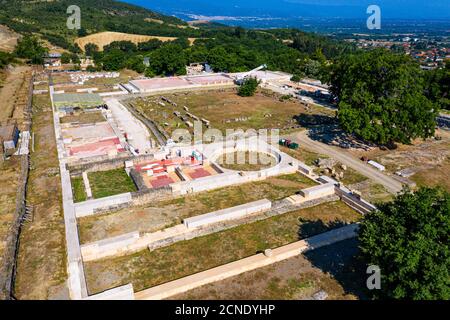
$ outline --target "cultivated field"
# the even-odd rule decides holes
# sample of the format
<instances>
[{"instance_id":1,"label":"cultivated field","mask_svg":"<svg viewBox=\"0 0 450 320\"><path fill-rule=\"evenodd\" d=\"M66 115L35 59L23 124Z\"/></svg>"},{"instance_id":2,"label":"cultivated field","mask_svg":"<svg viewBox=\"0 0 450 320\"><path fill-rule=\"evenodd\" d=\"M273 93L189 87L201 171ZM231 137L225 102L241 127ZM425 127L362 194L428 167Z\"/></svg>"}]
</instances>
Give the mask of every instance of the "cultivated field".
<instances>
[{"instance_id":1,"label":"cultivated field","mask_svg":"<svg viewBox=\"0 0 450 320\"><path fill-rule=\"evenodd\" d=\"M266 249L279 247L342 225L347 222L359 221L360 215L342 203L338 201L288 213L261 221L243 225L224 231L186 241L176 243L170 246L152 251L144 250L133 255L111 259L85 263L85 270L90 294L131 282L137 291L173 280L253 255Z\"/></svg>"},{"instance_id":2,"label":"cultivated field","mask_svg":"<svg viewBox=\"0 0 450 320\"><path fill-rule=\"evenodd\" d=\"M115 41L130 41L136 44L143 42L146 42L152 39L157 39L165 42L170 41L177 39L176 37L149 36L145 35L131 34L115 32L102 32L100 33L92 34L85 37L77 38L74 42L79 45L84 52L85 45L89 43L96 44L100 50L103 50L103 47ZM189 38L189 40L192 44L196 39L194 38Z\"/></svg>"},{"instance_id":3,"label":"cultivated field","mask_svg":"<svg viewBox=\"0 0 450 320\"><path fill-rule=\"evenodd\" d=\"M171 200L153 203L143 207L132 207L103 215L78 219L80 238L82 244L134 231L151 232L178 224L186 218L266 198L272 201L283 199L294 194L300 190L314 185L314 182L299 174L293 174L269 178L264 181L250 183L223 188Z\"/></svg>"},{"instance_id":4,"label":"cultivated field","mask_svg":"<svg viewBox=\"0 0 450 320\"><path fill-rule=\"evenodd\" d=\"M176 103L176 107L163 102L160 96L155 96L138 99L132 102L134 107L141 111L150 119L155 121L170 135L175 129L182 128L191 130L174 112L178 112L191 122L195 120L187 115L184 106L188 108L188 112L198 117L210 121L211 128L218 129L223 132L227 129L276 129L289 130L300 127L294 117L300 114L332 115L333 111L313 106L307 107L294 100L282 100L279 95L262 89L254 97L239 97L235 89L200 91L171 94L164 96ZM160 102L166 104L163 107Z\"/></svg>"}]
</instances>

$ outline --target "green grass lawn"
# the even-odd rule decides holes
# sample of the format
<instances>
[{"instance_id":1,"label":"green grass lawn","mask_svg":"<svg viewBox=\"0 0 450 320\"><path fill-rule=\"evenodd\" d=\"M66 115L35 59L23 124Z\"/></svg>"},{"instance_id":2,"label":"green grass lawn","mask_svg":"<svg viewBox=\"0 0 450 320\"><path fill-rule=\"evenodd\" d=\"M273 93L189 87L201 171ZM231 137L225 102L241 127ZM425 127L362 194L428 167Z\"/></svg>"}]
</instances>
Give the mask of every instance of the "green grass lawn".
<instances>
[{"instance_id":1,"label":"green grass lawn","mask_svg":"<svg viewBox=\"0 0 450 320\"><path fill-rule=\"evenodd\" d=\"M129 192L133 192L137 190L132 180L123 169L115 169L109 171L93 172L88 174L89 181L93 196L96 199Z\"/></svg>"},{"instance_id":2,"label":"green grass lawn","mask_svg":"<svg viewBox=\"0 0 450 320\"><path fill-rule=\"evenodd\" d=\"M86 201L87 197L83 180L84 179L80 176L81 177L73 177L71 178L72 184L72 188L74 201L75 203L79 202Z\"/></svg>"},{"instance_id":3,"label":"green grass lawn","mask_svg":"<svg viewBox=\"0 0 450 320\"><path fill-rule=\"evenodd\" d=\"M268 248L276 248L325 231L340 225L344 222L353 222L359 220L360 215L343 203L338 201L288 213L256 222L239 226L231 229L186 241L179 242L167 247L152 251L144 250L133 255L85 263L88 283L91 294L113 287L131 282L136 290L140 290L173 280L253 255Z\"/></svg>"},{"instance_id":4,"label":"green grass lawn","mask_svg":"<svg viewBox=\"0 0 450 320\"><path fill-rule=\"evenodd\" d=\"M364 181L368 179L367 177L361 174L355 170L351 168L347 168L346 172L345 170L344 173L344 177L342 180L342 182L346 185L350 185L359 183ZM339 171L342 171L340 168Z\"/></svg>"}]
</instances>

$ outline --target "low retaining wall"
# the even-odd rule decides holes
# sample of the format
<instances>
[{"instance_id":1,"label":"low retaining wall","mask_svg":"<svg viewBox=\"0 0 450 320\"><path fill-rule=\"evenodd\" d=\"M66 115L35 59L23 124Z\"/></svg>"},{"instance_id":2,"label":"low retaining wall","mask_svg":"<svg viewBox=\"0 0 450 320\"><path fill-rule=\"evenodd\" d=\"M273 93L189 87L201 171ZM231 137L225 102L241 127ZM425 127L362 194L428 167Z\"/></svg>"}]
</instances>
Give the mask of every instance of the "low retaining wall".
<instances>
[{"instance_id":1,"label":"low retaining wall","mask_svg":"<svg viewBox=\"0 0 450 320\"><path fill-rule=\"evenodd\" d=\"M81 245L81 250L83 258L83 261L87 261L94 260L93 257L99 259L103 257L102 253L111 252L115 252L134 243L138 240L140 236L138 231L133 232L110 238L98 241L85 245Z\"/></svg>"},{"instance_id":2,"label":"low retaining wall","mask_svg":"<svg viewBox=\"0 0 450 320\"><path fill-rule=\"evenodd\" d=\"M169 186L156 189L152 189L142 190L135 192L131 194L132 199L130 205L135 206L144 205L150 203L164 200L173 199L178 195L173 193L171 188Z\"/></svg>"},{"instance_id":3,"label":"low retaining wall","mask_svg":"<svg viewBox=\"0 0 450 320\"><path fill-rule=\"evenodd\" d=\"M139 191L146 191L150 189L146 186L146 185L142 176L133 168L129 169L129 175L130 177L133 181Z\"/></svg>"},{"instance_id":4,"label":"low retaining wall","mask_svg":"<svg viewBox=\"0 0 450 320\"><path fill-rule=\"evenodd\" d=\"M123 286L108 290L104 292L84 298L83 300L134 300L134 292L132 284L128 284Z\"/></svg>"},{"instance_id":5,"label":"low retaining wall","mask_svg":"<svg viewBox=\"0 0 450 320\"><path fill-rule=\"evenodd\" d=\"M136 232L91 243L81 246L81 250L84 261L90 261L110 257L131 254L142 250L146 248L153 250L173 244L180 241L190 240L194 238L219 232L233 228L243 224L255 222L297 210L315 206L324 203L334 201L338 201L340 198L334 195L308 201L295 205L286 200L279 201L273 204L271 209L260 214L250 214L243 218L216 223L193 229L189 229L182 224L155 232L145 234L139 237L133 242L128 242L128 240L136 236Z\"/></svg>"},{"instance_id":6,"label":"low retaining wall","mask_svg":"<svg viewBox=\"0 0 450 320\"><path fill-rule=\"evenodd\" d=\"M100 161L93 162L91 157L91 161L86 163L70 164L67 165L67 169L74 175L80 174L83 172L88 172L105 171L112 170L125 167L125 161L133 161L135 164L140 162L149 161L154 159L154 155L153 154L149 155L141 155L136 157L134 156L123 155L118 158L112 159L108 158Z\"/></svg>"},{"instance_id":7,"label":"low retaining wall","mask_svg":"<svg viewBox=\"0 0 450 320\"><path fill-rule=\"evenodd\" d=\"M98 199L90 200L74 204L75 214L77 218L85 217L90 216L103 211L112 210L119 207L132 202L132 197L131 193L125 193L123 194L117 195Z\"/></svg>"},{"instance_id":8,"label":"low retaining wall","mask_svg":"<svg viewBox=\"0 0 450 320\"><path fill-rule=\"evenodd\" d=\"M268 210L271 208L272 203L266 199L253 202L242 205L213 212L207 214L201 215L186 219L183 221L185 226L190 229L200 227L211 224L221 222L228 220L238 219L246 216L247 215Z\"/></svg>"},{"instance_id":9,"label":"low retaining wall","mask_svg":"<svg viewBox=\"0 0 450 320\"><path fill-rule=\"evenodd\" d=\"M353 224L338 229L332 230L316 236L274 249L269 257L263 254L259 254L221 266L189 276L148 289L135 293L136 300L158 300L167 298L174 295L180 294L204 285L222 280L256 269L284 260L294 257L304 252L325 246L357 236L358 225Z\"/></svg>"},{"instance_id":10,"label":"low retaining wall","mask_svg":"<svg viewBox=\"0 0 450 320\"><path fill-rule=\"evenodd\" d=\"M312 174L313 174L313 169L305 164L304 164L300 162L298 164L298 170L302 173L308 176Z\"/></svg>"},{"instance_id":11,"label":"low retaining wall","mask_svg":"<svg viewBox=\"0 0 450 320\"><path fill-rule=\"evenodd\" d=\"M321 198L319 197L330 195L335 193L335 185L332 183L327 183L325 184L319 185L309 188L300 190L300 194L307 199L308 199Z\"/></svg>"},{"instance_id":12,"label":"low retaining wall","mask_svg":"<svg viewBox=\"0 0 450 320\"><path fill-rule=\"evenodd\" d=\"M253 171L240 173L236 171L228 171L219 175L206 177L191 181L180 182L171 186L174 193L184 194L201 192L240 184L264 180L270 177L279 175L292 174L298 172L296 166L292 165L285 165L281 167L279 166L261 171Z\"/></svg>"},{"instance_id":13,"label":"low retaining wall","mask_svg":"<svg viewBox=\"0 0 450 320\"><path fill-rule=\"evenodd\" d=\"M377 209L375 206L356 195L352 194L350 190L344 187L336 187L336 193L339 197L340 195L341 200L353 209L358 212L364 215L365 214L369 213Z\"/></svg>"}]
</instances>

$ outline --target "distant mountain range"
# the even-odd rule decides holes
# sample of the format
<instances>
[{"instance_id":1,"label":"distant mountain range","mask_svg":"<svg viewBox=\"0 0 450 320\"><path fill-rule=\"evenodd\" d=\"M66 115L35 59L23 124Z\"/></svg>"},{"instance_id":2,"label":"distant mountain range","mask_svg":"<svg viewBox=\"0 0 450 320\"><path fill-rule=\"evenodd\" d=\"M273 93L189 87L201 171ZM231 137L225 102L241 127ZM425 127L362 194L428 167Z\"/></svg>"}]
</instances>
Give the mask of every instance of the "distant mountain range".
<instances>
[{"instance_id":1,"label":"distant mountain range","mask_svg":"<svg viewBox=\"0 0 450 320\"><path fill-rule=\"evenodd\" d=\"M224 1L198 0L125 0L125 1L143 6L166 14L177 15L181 14L188 15L239 17L282 18L292 18L296 17L311 18L328 18L365 19L367 7L373 4L380 5L384 19L450 19L450 0L444 0L331 0L228 0Z\"/></svg>"},{"instance_id":2,"label":"distant mountain range","mask_svg":"<svg viewBox=\"0 0 450 320\"><path fill-rule=\"evenodd\" d=\"M368 17L367 10L368 6L375 3L381 7L382 27L382 33L405 33L409 32L433 34L450 34L450 0L309 0L228 0L224 1L198 0L121 0L135 4L169 15L175 16L184 20L208 20L234 26L240 26L252 28L283 28L292 27L310 31L334 34L367 32L366 21Z\"/></svg>"}]
</instances>

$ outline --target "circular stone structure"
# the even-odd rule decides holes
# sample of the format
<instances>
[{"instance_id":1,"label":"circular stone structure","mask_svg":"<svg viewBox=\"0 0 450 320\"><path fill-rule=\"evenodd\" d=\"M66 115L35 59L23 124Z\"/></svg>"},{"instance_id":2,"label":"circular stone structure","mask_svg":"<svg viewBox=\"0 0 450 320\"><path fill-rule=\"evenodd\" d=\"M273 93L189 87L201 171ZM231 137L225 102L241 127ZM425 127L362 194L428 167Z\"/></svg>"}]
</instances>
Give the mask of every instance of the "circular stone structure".
<instances>
[{"instance_id":1,"label":"circular stone structure","mask_svg":"<svg viewBox=\"0 0 450 320\"><path fill-rule=\"evenodd\" d=\"M254 173L259 172L259 173L276 170L282 162L282 153L277 149L265 143L260 143L256 140L242 140L235 142L229 141L225 143L227 145L215 144L208 145L207 156L220 170L229 171Z\"/></svg>"}]
</instances>

